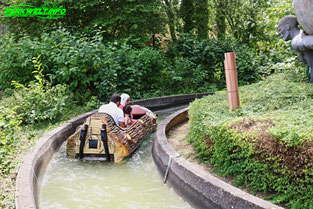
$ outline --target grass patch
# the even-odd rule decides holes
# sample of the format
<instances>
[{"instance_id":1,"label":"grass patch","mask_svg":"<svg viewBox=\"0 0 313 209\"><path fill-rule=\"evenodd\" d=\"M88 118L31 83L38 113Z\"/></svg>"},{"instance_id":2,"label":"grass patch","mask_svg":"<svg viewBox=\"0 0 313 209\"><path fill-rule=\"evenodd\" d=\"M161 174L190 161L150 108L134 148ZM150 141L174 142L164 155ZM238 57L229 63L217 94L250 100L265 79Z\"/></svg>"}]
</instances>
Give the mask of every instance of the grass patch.
<instances>
[{"instance_id":1,"label":"grass patch","mask_svg":"<svg viewBox=\"0 0 313 209\"><path fill-rule=\"evenodd\" d=\"M213 164L218 173L225 176L229 174L233 176L235 185L248 188L254 193L261 192L269 194L268 199L275 203L282 203L292 208L313 208L313 99L313 85L308 83L300 82L289 74L277 73L262 81L248 86L239 87L241 107L235 111L228 111L227 96L226 91L221 91L212 96L197 100L190 105L189 116L189 134L188 139L193 145L197 151L197 156L204 162Z\"/></svg>"}]
</instances>

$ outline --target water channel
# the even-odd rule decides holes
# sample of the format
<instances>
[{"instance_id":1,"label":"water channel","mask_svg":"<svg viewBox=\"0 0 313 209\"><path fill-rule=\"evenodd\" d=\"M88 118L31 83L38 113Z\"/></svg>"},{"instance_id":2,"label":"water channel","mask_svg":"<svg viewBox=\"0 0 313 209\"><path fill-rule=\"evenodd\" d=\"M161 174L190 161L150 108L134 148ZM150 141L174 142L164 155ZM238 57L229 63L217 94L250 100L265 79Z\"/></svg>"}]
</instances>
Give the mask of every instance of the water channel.
<instances>
[{"instance_id":1,"label":"water channel","mask_svg":"<svg viewBox=\"0 0 313 209\"><path fill-rule=\"evenodd\" d=\"M123 209L127 208L138 209L163 209L173 208L186 209L192 207L179 196L170 188L162 182L162 178L159 174L154 164L151 154L152 145L154 134L151 134L141 145L132 157L119 164L100 162L88 162L79 160L67 159L65 151L65 142L55 155L49 164L41 181L38 197L39 208L76 208L106 208ZM179 107L157 112L159 122L172 113L184 107Z\"/></svg>"}]
</instances>

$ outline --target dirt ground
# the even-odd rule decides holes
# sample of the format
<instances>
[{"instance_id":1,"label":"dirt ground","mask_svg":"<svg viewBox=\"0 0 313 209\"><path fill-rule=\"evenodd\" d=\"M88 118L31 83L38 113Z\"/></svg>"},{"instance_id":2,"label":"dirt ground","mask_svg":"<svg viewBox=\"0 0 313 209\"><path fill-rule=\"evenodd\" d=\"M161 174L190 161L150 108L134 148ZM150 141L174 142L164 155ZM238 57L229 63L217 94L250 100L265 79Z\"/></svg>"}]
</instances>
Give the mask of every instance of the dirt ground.
<instances>
[{"instance_id":1,"label":"dirt ground","mask_svg":"<svg viewBox=\"0 0 313 209\"><path fill-rule=\"evenodd\" d=\"M233 180L233 176L228 176L226 177L217 175L217 174L214 170L212 165L201 163L195 156L196 151L195 150L192 146L192 145L187 142L186 138L188 134L188 121L186 121L180 124L179 124L171 129L167 134L168 140L175 150L182 156L187 160L195 165L199 168L206 172L207 172L225 182L232 184Z\"/></svg>"},{"instance_id":2,"label":"dirt ground","mask_svg":"<svg viewBox=\"0 0 313 209\"><path fill-rule=\"evenodd\" d=\"M195 150L192 146L192 145L188 143L186 139L185 139L188 133L188 121L187 121L178 125L173 128L167 133L168 139L168 140L175 150L182 156L187 160L197 166L201 169L207 172L211 172L212 168L207 164L206 164L199 162L199 160L195 158Z\"/></svg>"}]
</instances>

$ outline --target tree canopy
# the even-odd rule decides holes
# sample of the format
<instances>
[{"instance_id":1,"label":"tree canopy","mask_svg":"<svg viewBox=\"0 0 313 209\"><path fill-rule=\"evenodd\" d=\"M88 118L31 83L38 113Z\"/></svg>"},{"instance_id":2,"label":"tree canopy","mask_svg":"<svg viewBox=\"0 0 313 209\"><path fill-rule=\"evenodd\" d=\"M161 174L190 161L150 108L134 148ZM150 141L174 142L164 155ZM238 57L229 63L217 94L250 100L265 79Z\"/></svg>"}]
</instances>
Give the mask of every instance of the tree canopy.
<instances>
[{"instance_id":1,"label":"tree canopy","mask_svg":"<svg viewBox=\"0 0 313 209\"><path fill-rule=\"evenodd\" d=\"M19 18L15 17L9 18L2 18L1 23L9 26L8 30L11 32L25 33L31 36L38 36L42 33L52 31L61 26L74 33L86 33L88 36L93 35L97 32L100 32L105 40L113 40L122 39L131 43L144 45L151 38L153 34L158 34L164 32L165 22L161 2L157 0L121 0L117 1L105 0L101 1L95 0L86 1L86 0L60 0L56 2L66 8L66 15L62 18L53 20L49 19L41 19L36 17L24 18ZM43 0L34 1L30 0L18 0L14 1L4 0L1 6L2 13L7 6L24 4L39 7L46 3L51 3L51 1Z\"/></svg>"}]
</instances>

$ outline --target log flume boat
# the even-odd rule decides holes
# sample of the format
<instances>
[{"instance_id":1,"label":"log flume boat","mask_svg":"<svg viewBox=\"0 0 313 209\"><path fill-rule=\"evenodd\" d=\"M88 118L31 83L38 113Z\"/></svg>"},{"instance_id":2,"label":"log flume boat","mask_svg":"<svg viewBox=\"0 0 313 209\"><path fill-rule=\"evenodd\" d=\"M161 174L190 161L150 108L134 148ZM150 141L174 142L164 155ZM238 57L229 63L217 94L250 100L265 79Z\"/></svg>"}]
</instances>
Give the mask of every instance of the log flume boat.
<instances>
[{"instance_id":1,"label":"log flume boat","mask_svg":"<svg viewBox=\"0 0 313 209\"><path fill-rule=\"evenodd\" d=\"M96 113L87 118L83 124L77 128L74 134L67 139L66 148L66 153L69 158L78 158L90 160L101 160L117 162L121 162L126 157L130 156L150 133L154 131L156 127L156 120L157 116L153 112L146 108L138 105L132 105L132 112L133 118L138 120L136 122L124 129L116 125L113 119L110 115L103 113Z\"/></svg>"}]
</instances>

